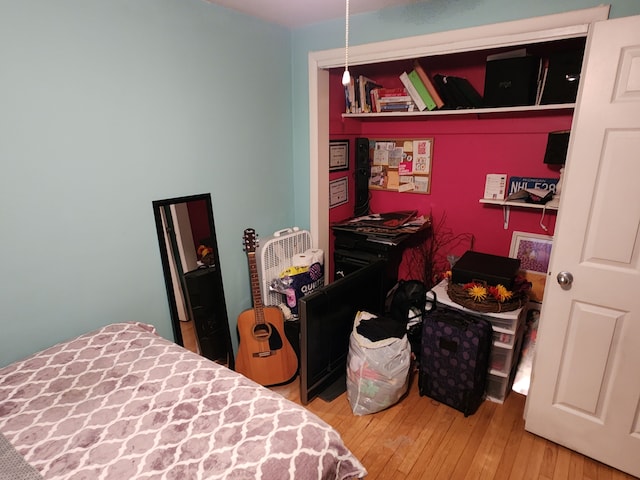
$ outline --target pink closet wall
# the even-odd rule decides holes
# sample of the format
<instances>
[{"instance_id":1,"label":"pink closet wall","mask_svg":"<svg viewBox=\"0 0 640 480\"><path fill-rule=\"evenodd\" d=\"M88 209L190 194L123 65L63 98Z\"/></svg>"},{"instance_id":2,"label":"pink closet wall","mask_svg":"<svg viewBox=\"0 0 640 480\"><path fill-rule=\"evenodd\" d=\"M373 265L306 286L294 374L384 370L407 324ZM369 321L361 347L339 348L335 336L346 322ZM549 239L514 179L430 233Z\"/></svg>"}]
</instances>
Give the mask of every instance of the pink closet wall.
<instances>
[{"instance_id":1,"label":"pink closet wall","mask_svg":"<svg viewBox=\"0 0 640 480\"><path fill-rule=\"evenodd\" d=\"M501 207L480 204L478 200L483 197L486 175L490 173L503 173L512 176L559 178L559 167L543 164L548 132L570 129L572 116L571 112L532 114L477 115L372 119L341 118L344 108L344 92L341 82L342 69L336 69L330 72L330 139L350 139L350 171L330 172L330 180L348 175L350 203L330 210L330 222L337 222L353 216L355 183L354 166L355 137L363 137L371 139L433 138L431 194L420 194L370 190L370 211L375 213L398 210L415 209L422 214L431 214L437 220L446 215L446 227L456 234L471 233L475 236L475 250L500 255L508 255L513 231L521 231L539 234L553 235L556 217L555 212L547 211L543 220L542 210L512 209L508 229L503 229L503 211ZM466 77L481 94L484 88L484 56L466 57L466 69L457 69L442 60L434 60L433 68L425 62L421 63L429 74L444 73ZM350 67L352 75L364 74L387 87L401 86L397 75L412 68L412 62L405 61L374 67ZM541 219L547 230L540 227Z\"/></svg>"}]
</instances>

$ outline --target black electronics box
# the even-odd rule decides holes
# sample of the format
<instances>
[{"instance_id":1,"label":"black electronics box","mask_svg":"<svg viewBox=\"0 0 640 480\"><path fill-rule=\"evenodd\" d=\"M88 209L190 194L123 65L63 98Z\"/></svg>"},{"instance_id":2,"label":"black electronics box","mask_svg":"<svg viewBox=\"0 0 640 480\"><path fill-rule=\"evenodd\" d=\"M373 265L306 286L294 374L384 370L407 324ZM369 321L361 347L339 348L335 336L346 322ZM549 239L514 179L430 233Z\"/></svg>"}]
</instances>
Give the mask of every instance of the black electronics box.
<instances>
[{"instance_id":1,"label":"black electronics box","mask_svg":"<svg viewBox=\"0 0 640 480\"><path fill-rule=\"evenodd\" d=\"M472 251L466 251L452 267L452 276L451 281L454 283L464 284L474 281L486 282L488 286L494 286L500 284L509 289L513 287L515 278L520 268L520 260L512 258Z\"/></svg>"},{"instance_id":2,"label":"black electronics box","mask_svg":"<svg viewBox=\"0 0 640 480\"><path fill-rule=\"evenodd\" d=\"M492 60L487 61L485 74L484 97L484 107L500 107L534 105L536 100L540 70L540 58L533 56L518 57Z\"/></svg>"},{"instance_id":3,"label":"black electronics box","mask_svg":"<svg viewBox=\"0 0 640 480\"><path fill-rule=\"evenodd\" d=\"M543 90L540 103L543 104L553 104L572 103L576 101L577 94L581 72L582 61L584 52L581 50L577 51L573 51L559 52L549 57L548 68L545 77Z\"/></svg>"},{"instance_id":4,"label":"black electronics box","mask_svg":"<svg viewBox=\"0 0 640 480\"><path fill-rule=\"evenodd\" d=\"M561 165L565 165L568 148L570 131L565 131L550 132L548 136L544 159L544 164Z\"/></svg>"}]
</instances>

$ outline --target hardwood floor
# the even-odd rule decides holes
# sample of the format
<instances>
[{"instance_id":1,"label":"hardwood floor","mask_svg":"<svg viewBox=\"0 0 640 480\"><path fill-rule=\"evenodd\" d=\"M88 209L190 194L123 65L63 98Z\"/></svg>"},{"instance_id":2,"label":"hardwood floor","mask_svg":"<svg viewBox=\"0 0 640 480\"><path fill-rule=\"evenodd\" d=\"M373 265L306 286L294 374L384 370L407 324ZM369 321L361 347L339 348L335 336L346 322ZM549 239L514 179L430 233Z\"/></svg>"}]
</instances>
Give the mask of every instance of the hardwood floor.
<instances>
[{"instance_id":1,"label":"hardwood floor","mask_svg":"<svg viewBox=\"0 0 640 480\"><path fill-rule=\"evenodd\" d=\"M335 428L341 435L348 448L358 457L369 472L368 480L422 480L530 479L553 480L619 480L636 478L525 431L523 415L526 396L511 392L503 405L485 401L474 415L465 418L463 414L418 393L417 378L414 378L407 395L397 404L384 411L364 416L354 416L345 392L331 403L316 398L306 407ZM293 383L271 389L300 405L299 377ZM181 322L186 348L198 350L192 322Z\"/></svg>"},{"instance_id":2,"label":"hardwood floor","mask_svg":"<svg viewBox=\"0 0 640 480\"><path fill-rule=\"evenodd\" d=\"M195 331L195 328L193 320L187 321L180 321L180 326L181 332L183 339L184 348L191 351L195 353L200 353L198 342Z\"/></svg>"},{"instance_id":3,"label":"hardwood floor","mask_svg":"<svg viewBox=\"0 0 640 480\"><path fill-rule=\"evenodd\" d=\"M462 413L425 397L419 397L417 384L414 380L407 396L394 406L382 412L364 416L353 416L346 393L329 403L317 398L306 407L337 429L349 449L358 457L369 472L368 479L532 479L557 480L561 479L618 480L635 478L525 431L523 416L525 397L512 391L503 405L485 401L474 415L465 418ZM273 389L296 403L300 403L298 379L291 384Z\"/></svg>"}]
</instances>

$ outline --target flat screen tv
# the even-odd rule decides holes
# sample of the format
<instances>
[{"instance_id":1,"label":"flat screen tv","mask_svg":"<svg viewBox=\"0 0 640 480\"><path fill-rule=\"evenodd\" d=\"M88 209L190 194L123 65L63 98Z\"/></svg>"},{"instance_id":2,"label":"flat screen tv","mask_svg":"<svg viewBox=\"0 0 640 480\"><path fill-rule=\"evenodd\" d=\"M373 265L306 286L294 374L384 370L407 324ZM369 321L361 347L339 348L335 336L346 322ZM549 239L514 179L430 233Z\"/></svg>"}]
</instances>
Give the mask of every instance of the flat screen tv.
<instances>
[{"instance_id":1,"label":"flat screen tv","mask_svg":"<svg viewBox=\"0 0 640 480\"><path fill-rule=\"evenodd\" d=\"M383 312L385 296L384 286L386 271L386 262L378 261L355 271L302 297L299 301L300 335L300 396L302 404L307 404L318 395L329 402L346 390L346 370L349 341L356 313L361 310L379 314Z\"/></svg>"}]
</instances>

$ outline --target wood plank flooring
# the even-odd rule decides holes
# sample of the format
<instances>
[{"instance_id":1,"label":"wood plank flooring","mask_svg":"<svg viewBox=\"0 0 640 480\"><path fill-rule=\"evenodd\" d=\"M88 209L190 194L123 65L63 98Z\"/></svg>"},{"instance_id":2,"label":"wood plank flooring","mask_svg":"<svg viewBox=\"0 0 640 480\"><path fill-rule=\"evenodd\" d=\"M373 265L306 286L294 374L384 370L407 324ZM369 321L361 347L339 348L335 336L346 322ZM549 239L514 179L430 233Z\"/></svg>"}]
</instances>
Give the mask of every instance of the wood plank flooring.
<instances>
[{"instance_id":1,"label":"wood plank flooring","mask_svg":"<svg viewBox=\"0 0 640 480\"><path fill-rule=\"evenodd\" d=\"M179 325L180 325L181 332L183 339L184 348L198 354L200 353L200 351L193 320L187 321L180 321Z\"/></svg>"},{"instance_id":2,"label":"wood plank flooring","mask_svg":"<svg viewBox=\"0 0 640 480\"><path fill-rule=\"evenodd\" d=\"M354 416L345 393L330 403L316 398L306 407L335 428L341 435L348 448L358 457L369 472L368 479L384 480L415 479L534 479L557 480L563 479L618 480L635 478L525 431L523 417L525 397L512 391L503 405L485 401L474 415L465 418L462 413L429 398L419 396L417 384L415 380L411 385L407 396L394 406L382 412L363 416ZM296 379L292 384L272 388L296 403L300 403L299 384Z\"/></svg>"},{"instance_id":3,"label":"wood plank flooring","mask_svg":"<svg viewBox=\"0 0 640 480\"><path fill-rule=\"evenodd\" d=\"M397 404L384 411L372 415L354 416L345 393L329 403L317 398L305 406L335 428L341 435L348 448L358 457L369 472L368 480L436 480L525 479L556 480L626 480L636 478L525 431L523 415L526 397L512 391L503 405L485 401L475 414L466 418L459 412L418 393L417 382L415 377L407 395ZM300 405L299 378L292 383L272 389ZM192 322L181 322L186 347L197 352L197 342Z\"/></svg>"}]
</instances>

